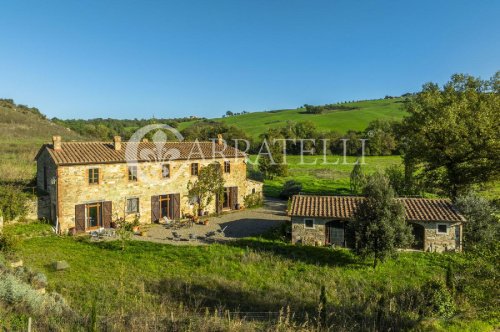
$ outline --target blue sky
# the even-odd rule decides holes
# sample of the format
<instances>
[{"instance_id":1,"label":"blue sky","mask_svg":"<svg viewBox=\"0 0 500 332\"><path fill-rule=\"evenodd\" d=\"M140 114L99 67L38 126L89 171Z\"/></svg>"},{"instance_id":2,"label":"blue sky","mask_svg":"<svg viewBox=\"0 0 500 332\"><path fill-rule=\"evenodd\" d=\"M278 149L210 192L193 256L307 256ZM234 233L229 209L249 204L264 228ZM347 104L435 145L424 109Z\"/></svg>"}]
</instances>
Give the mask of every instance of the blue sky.
<instances>
[{"instance_id":1,"label":"blue sky","mask_svg":"<svg viewBox=\"0 0 500 332\"><path fill-rule=\"evenodd\" d=\"M281 108L294 108L305 103L321 104L347 100L368 99L417 91L425 81L444 83L453 73L464 72L487 78L500 68L500 1L400 1L297 1L293 0L169 1L122 1L4 1L0 3L2 14L0 22L0 97L14 99L19 103L35 106L50 117L71 118L111 117L118 118L177 117L191 115L217 117L228 111L257 111Z\"/></svg>"}]
</instances>

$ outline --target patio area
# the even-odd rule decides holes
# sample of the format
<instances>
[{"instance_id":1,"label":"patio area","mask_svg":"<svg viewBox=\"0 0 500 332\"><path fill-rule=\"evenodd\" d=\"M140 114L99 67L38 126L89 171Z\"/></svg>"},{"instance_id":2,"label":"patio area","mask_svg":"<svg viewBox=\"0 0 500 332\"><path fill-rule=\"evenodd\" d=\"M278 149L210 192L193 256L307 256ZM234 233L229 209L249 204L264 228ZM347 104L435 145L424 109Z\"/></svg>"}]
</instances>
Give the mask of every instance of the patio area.
<instances>
[{"instance_id":1,"label":"patio area","mask_svg":"<svg viewBox=\"0 0 500 332\"><path fill-rule=\"evenodd\" d=\"M232 211L221 215L217 217L204 217L199 220L203 221L208 220L208 225L198 224L176 228L171 227L161 224L145 225L141 227L141 231L148 232L144 236L136 235L133 238L137 240L148 241L178 245L200 245L259 235L274 227L278 226L289 218L285 215L286 201L271 199L267 199L261 208Z\"/></svg>"}]
</instances>

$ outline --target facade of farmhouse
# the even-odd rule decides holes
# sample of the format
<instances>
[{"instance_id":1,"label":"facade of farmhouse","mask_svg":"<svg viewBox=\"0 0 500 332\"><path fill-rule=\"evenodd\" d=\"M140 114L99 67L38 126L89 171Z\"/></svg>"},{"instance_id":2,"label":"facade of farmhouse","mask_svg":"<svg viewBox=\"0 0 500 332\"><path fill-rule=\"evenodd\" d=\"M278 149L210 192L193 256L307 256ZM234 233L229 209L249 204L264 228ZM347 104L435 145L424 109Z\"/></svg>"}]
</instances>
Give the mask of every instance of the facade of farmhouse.
<instances>
[{"instance_id":1,"label":"facade of farmhouse","mask_svg":"<svg viewBox=\"0 0 500 332\"><path fill-rule=\"evenodd\" d=\"M365 198L352 196L319 196L297 195L292 198L291 207L289 211L292 224L292 243L296 244L333 245L343 247L352 247L353 243L352 235L349 234L347 224L352 220L357 204ZM405 208L405 219L412 227L414 238L413 249L436 252L449 251L460 251L462 240L462 223L464 219L453 207L450 201L446 199L396 198L402 202Z\"/></svg>"},{"instance_id":2,"label":"facade of farmhouse","mask_svg":"<svg viewBox=\"0 0 500 332\"><path fill-rule=\"evenodd\" d=\"M120 137L115 137L114 142L61 142L61 137L55 135L52 144L43 145L36 157L37 165L37 186L50 199L50 208L39 213L39 217L48 219L58 223L61 233L75 227L77 233L103 227L110 227L111 222L120 218L131 220L138 218L141 224L156 222L164 218L177 219L196 214L196 198L188 196L188 181L195 182L201 168L211 163L220 163L225 181L225 190L222 204L217 204L219 198L214 199L210 205L205 209L208 213L221 212L219 206L224 210L234 210L243 206L245 196L253 193L262 195L262 183L246 180L246 155L237 149L225 145L220 138L217 142L121 142Z\"/></svg>"}]
</instances>

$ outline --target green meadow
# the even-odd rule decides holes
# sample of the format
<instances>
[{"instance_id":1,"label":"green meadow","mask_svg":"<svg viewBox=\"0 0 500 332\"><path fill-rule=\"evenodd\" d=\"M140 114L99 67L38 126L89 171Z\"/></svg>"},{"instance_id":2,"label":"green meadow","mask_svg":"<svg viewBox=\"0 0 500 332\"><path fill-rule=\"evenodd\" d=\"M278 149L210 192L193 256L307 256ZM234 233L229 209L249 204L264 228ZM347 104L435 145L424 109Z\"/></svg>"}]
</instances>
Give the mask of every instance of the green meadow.
<instances>
[{"instance_id":1,"label":"green meadow","mask_svg":"<svg viewBox=\"0 0 500 332\"><path fill-rule=\"evenodd\" d=\"M264 112L255 112L223 118L211 119L213 121L223 122L241 128L251 137L256 138L263 133L269 128L281 127L285 125L287 121L310 121L315 124L318 131L336 131L343 134L349 130L363 131L371 121L378 119L397 120L401 120L406 114L402 107L403 98L394 98L346 103L341 105L357 107L357 109L328 111L321 114L306 114L304 108L279 110ZM181 130L197 123L197 121L181 122L177 128Z\"/></svg>"},{"instance_id":2,"label":"green meadow","mask_svg":"<svg viewBox=\"0 0 500 332\"><path fill-rule=\"evenodd\" d=\"M309 194L319 194L323 195L334 194L350 194L350 174L357 157L349 156L345 158L342 156L302 156L290 155L286 157L288 166L288 175L284 177L280 177L264 180L264 192L266 196L274 197L278 197L285 182L289 180L295 180L302 184L303 192ZM387 168L393 165L402 165L402 160L400 156L366 156L361 167L364 173L368 175L378 170L383 172ZM258 161L257 155L252 155L247 166L249 170L251 176L258 168L256 161Z\"/></svg>"},{"instance_id":3,"label":"green meadow","mask_svg":"<svg viewBox=\"0 0 500 332\"><path fill-rule=\"evenodd\" d=\"M15 249L28 267L46 274L48 278L48 290L61 294L72 308L84 318L82 322L92 321L95 326L115 329L149 327L158 322L165 328L175 330L212 330L216 324L211 317L227 312L234 317L224 320L218 330L266 330L279 319L284 321L280 331L302 330L311 332L318 323L319 298L322 285L326 292L326 321L337 330L369 330L375 325L384 329L471 330L489 330L489 324L470 319L456 311L452 320L441 317L427 318L420 313L422 303L416 302L421 288L431 282L443 282L448 264L460 264L465 262L463 256L412 252L403 253L397 258L391 259L374 270L371 263L355 256L349 251L326 248L293 246L270 234L261 238L248 238L233 242L203 246L176 246L138 241L131 241L123 252L118 242L91 242L86 238L60 237L46 234L46 224L28 225L11 226L17 235L25 234ZM267 319L241 320L238 316L250 312L270 313ZM65 260L70 264L69 270L53 271L51 263L56 260ZM392 315L380 316L380 310L390 310Z\"/></svg>"}]
</instances>

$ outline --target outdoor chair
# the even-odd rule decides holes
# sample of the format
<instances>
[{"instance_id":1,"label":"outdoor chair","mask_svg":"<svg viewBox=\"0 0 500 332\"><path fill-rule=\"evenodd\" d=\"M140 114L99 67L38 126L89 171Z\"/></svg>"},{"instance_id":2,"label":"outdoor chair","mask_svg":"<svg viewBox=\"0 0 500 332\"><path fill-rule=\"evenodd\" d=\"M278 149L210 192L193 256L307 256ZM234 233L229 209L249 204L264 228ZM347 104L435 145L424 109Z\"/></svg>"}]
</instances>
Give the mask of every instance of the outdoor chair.
<instances>
[{"instance_id":1,"label":"outdoor chair","mask_svg":"<svg viewBox=\"0 0 500 332\"><path fill-rule=\"evenodd\" d=\"M174 241L178 241L182 238L181 237L177 232L172 232L173 238L174 236Z\"/></svg>"}]
</instances>

